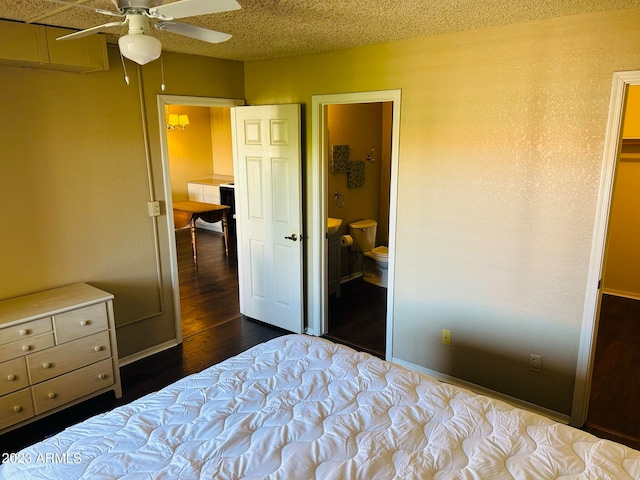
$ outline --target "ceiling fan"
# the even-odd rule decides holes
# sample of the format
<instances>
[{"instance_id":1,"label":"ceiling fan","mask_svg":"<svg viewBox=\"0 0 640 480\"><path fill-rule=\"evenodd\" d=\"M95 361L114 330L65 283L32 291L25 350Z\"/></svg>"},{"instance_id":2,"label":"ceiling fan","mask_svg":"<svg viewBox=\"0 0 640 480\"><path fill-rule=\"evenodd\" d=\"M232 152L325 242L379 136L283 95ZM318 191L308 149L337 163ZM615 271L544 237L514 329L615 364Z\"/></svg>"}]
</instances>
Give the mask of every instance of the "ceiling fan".
<instances>
[{"instance_id":1,"label":"ceiling fan","mask_svg":"<svg viewBox=\"0 0 640 480\"><path fill-rule=\"evenodd\" d=\"M128 25L128 34L121 36L118 41L121 54L125 57L141 65L145 64L158 58L161 53L161 42L152 34L152 26L159 30L171 32L211 43L218 43L223 42L231 38L230 34L220 32L188 24L173 21L181 18L218 13L240 9L241 7L236 0L180 0L172 3L162 4L162 0L111 0L118 11L98 9L61 0L48 0L53 2L75 7L87 8L102 14L118 17L125 17L122 21L111 22L60 37L56 40L67 40L79 38L103 31L113 27Z\"/></svg>"}]
</instances>

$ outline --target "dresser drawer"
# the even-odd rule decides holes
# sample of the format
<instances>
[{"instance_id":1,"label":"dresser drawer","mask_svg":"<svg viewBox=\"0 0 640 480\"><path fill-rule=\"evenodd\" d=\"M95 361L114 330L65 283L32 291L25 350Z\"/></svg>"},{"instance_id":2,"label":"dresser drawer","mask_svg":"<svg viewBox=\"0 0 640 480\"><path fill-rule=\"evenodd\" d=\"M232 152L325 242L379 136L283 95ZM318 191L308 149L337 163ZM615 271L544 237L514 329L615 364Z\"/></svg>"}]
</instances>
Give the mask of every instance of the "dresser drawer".
<instances>
[{"instance_id":1,"label":"dresser drawer","mask_svg":"<svg viewBox=\"0 0 640 480\"><path fill-rule=\"evenodd\" d=\"M31 380L34 384L66 373L92 363L111 357L111 351L108 331L102 332L59 345L27 356L27 363Z\"/></svg>"},{"instance_id":2,"label":"dresser drawer","mask_svg":"<svg viewBox=\"0 0 640 480\"><path fill-rule=\"evenodd\" d=\"M34 401L36 414L40 414L47 411L65 404L104 388L107 388L114 384L114 379L113 368L111 359L107 359L97 363L41 383L32 387Z\"/></svg>"},{"instance_id":3,"label":"dresser drawer","mask_svg":"<svg viewBox=\"0 0 640 480\"><path fill-rule=\"evenodd\" d=\"M11 392L27 387L29 385L29 381L24 357L20 357L6 362L0 363L0 395L4 395Z\"/></svg>"},{"instance_id":4,"label":"dresser drawer","mask_svg":"<svg viewBox=\"0 0 640 480\"><path fill-rule=\"evenodd\" d=\"M108 325L106 306L105 302L70 311L54 316L57 342L59 344L99 332L107 329Z\"/></svg>"},{"instance_id":5,"label":"dresser drawer","mask_svg":"<svg viewBox=\"0 0 640 480\"><path fill-rule=\"evenodd\" d=\"M54 337L53 332L50 332L8 344L0 345L0 361L3 361L22 356L50 347L54 345Z\"/></svg>"},{"instance_id":6,"label":"dresser drawer","mask_svg":"<svg viewBox=\"0 0 640 480\"><path fill-rule=\"evenodd\" d=\"M11 343L52 331L51 316L22 323L0 329L0 345Z\"/></svg>"},{"instance_id":7,"label":"dresser drawer","mask_svg":"<svg viewBox=\"0 0 640 480\"><path fill-rule=\"evenodd\" d=\"M34 416L34 411L32 402L30 389L27 388L0 398L0 429L13 425Z\"/></svg>"}]
</instances>

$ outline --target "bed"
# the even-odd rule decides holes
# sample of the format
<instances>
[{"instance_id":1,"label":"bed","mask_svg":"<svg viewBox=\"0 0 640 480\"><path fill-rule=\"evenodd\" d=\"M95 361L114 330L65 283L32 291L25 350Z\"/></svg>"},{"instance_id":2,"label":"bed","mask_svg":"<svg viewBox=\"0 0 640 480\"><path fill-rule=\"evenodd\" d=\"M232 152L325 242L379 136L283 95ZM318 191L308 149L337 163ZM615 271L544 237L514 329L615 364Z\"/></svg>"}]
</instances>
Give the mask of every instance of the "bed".
<instances>
[{"instance_id":1,"label":"bed","mask_svg":"<svg viewBox=\"0 0 640 480\"><path fill-rule=\"evenodd\" d=\"M214 479L493 479L613 479L640 478L640 452L484 396L439 381L431 377L321 339L303 335L286 335L262 344L128 404L89 419L7 458L0 470L5 479Z\"/></svg>"}]
</instances>

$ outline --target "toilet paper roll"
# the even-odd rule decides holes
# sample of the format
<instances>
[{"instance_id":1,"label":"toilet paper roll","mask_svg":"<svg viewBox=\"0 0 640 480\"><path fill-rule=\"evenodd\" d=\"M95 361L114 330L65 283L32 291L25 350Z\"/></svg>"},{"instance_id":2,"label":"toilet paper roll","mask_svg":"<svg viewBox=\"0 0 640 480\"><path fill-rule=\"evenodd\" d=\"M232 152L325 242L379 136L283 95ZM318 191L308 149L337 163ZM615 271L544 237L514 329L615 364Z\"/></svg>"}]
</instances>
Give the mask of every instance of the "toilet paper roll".
<instances>
[{"instance_id":1,"label":"toilet paper roll","mask_svg":"<svg viewBox=\"0 0 640 480\"><path fill-rule=\"evenodd\" d=\"M353 244L353 240L352 236L348 235L342 235L341 238L341 246L344 247L348 247L352 245Z\"/></svg>"}]
</instances>

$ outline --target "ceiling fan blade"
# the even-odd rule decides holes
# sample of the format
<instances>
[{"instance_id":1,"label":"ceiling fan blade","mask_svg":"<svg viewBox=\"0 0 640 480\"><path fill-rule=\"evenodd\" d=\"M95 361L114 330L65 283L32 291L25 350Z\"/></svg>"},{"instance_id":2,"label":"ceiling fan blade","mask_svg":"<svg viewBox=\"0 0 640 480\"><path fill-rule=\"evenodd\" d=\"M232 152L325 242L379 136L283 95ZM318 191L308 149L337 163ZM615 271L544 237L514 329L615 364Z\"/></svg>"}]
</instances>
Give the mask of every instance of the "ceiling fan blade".
<instances>
[{"instance_id":1,"label":"ceiling fan blade","mask_svg":"<svg viewBox=\"0 0 640 480\"><path fill-rule=\"evenodd\" d=\"M180 0L175 2L155 7L149 9L149 16L154 18L165 19L173 19L218 13L240 9L241 7L236 0Z\"/></svg>"},{"instance_id":2,"label":"ceiling fan blade","mask_svg":"<svg viewBox=\"0 0 640 480\"><path fill-rule=\"evenodd\" d=\"M158 30L166 31L178 34L211 43L218 43L223 42L231 38L232 35L188 24L173 22L159 22L154 25Z\"/></svg>"},{"instance_id":3,"label":"ceiling fan blade","mask_svg":"<svg viewBox=\"0 0 640 480\"><path fill-rule=\"evenodd\" d=\"M80 31L65 35L57 38L56 40L65 40L81 38L113 27L123 26L128 22L125 20L121 22L112 22Z\"/></svg>"}]
</instances>

